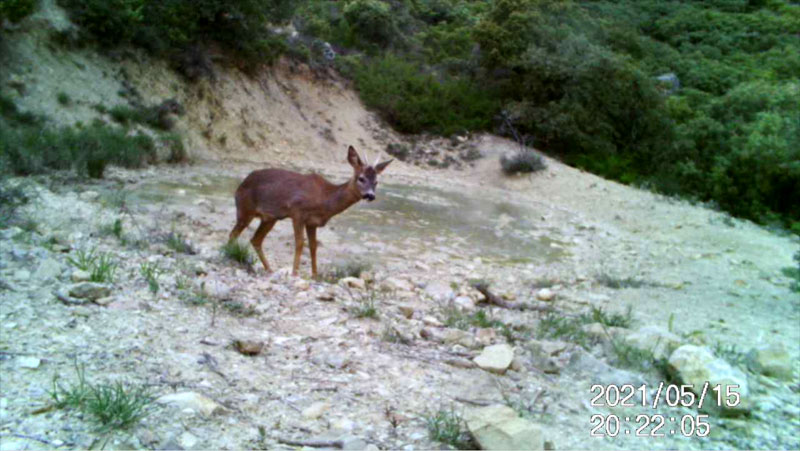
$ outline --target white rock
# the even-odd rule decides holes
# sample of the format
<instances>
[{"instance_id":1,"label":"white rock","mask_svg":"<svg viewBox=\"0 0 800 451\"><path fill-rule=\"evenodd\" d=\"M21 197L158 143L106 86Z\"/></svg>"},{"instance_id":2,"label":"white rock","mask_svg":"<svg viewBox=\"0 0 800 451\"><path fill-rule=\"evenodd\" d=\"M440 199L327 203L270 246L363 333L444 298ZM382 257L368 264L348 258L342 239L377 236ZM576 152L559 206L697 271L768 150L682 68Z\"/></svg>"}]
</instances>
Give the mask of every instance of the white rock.
<instances>
[{"instance_id":1,"label":"white rock","mask_svg":"<svg viewBox=\"0 0 800 451\"><path fill-rule=\"evenodd\" d=\"M481 368L487 371L503 375L510 365L514 357L514 351L512 347L507 344L499 344L485 347L480 355L479 355L472 360Z\"/></svg>"},{"instance_id":2,"label":"white rock","mask_svg":"<svg viewBox=\"0 0 800 451\"><path fill-rule=\"evenodd\" d=\"M459 308L463 310L470 311L475 309L475 303L470 297L466 296L457 296L452 302Z\"/></svg>"},{"instance_id":3,"label":"white rock","mask_svg":"<svg viewBox=\"0 0 800 451\"><path fill-rule=\"evenodd\" d=\"M41 363L41 359L34 357L26 356L22 356L17 358L17 365L21 368L32 369L38 369Z\"/></svg>"},{"instance_id":4,"label":"white rock","mask_svg":"<svg viewBox=\"0 0 800 451\"><path fill-rule=\"evenodd\" d=\"M91 275L89 272L77 269L72 272L71 276L71 280L74 282L82 282L89 281L91 277Z\"/></svg>"},{"instance_id":5,"label":"white rock","mask_svg":"<svg viewBox=\"0 0 800 451\"><path fill-rule=\"evenodd\" d=\"M708 348L692 345L683 345L675 350L670 356L668 362L671 368L685 384L691 385L694 392L699 395L706 381L712 387L720 384L721 393L725 394L730 390L739 394L739 405L735 406L717 406L715 402L704 404L711 408L718 407L736 410L748 407L746 401L749 395L748 384L746 376L741 370L733 367L723 360L714 356Z\"/></svg>"},{"instance_id":6,"label":"white rock","mask_svg":"<svg viewBox=\"0 0 800 451\"><path fill-rule=\"evenodd\" d=\"M199 443L199 439L191 433L187 432L183 432L178 439L178 443L180 444L183 449L193 449Z\"/></svg>"},{"instance_id":7,"label":"white rock","mask_svg":"<svg viewBox=\"0 0 800 451\"><path fill-rule=\"evenodd\" d=\"M544 450L544 442L541 427L527 420L520 418L512 408L504 405L494 405L468 411L465 415L465 420L468 429L482 450Z\"/></svg>"},{"instance_id":8,"label":"white rock","mask_svg":"<svg viewBox=\"0 0 800 451\"><path fill-rule=\"evenodd\" d=\"M454 296L453 290L451 288L447 283L440 281L435 281L428 284L425 288L425 293L429 296L436 301L446 301L452 299Z\"/></svg>"},{"instance_id":9,"label":"white rock","mask_svg":"<svg viewBox=\"0 0 800 451\"><path fill-rule=\"evenodd\" d=\"M85 191L80 194L80 199L86 201L92 201L98 198L99 194L95 191L94 191L88 190L90 191Z\"/></svg>"},{"instance_id":10,"label":"white rock","mask_svg":"<svg viewBox=\"0 0 800 451\"><path fill-rule=\"evenodd\" d=\"M162 396L156 399L157 403L162 404L173 405L181 409L190 408L204 416L209 417L217 413L224 412L224 408L214 401L196 392L181 392Z\"/></svg>"},{"instance_id":11,"label":"white rock","mask_svg":"<svg viewBox=\"0 0 800 451\"><path fill-rule=\"evenodd\" d=\"M544 301L552 301L555 295L549 288L543 288L538 291L536 295L537 299Z\"/></svg>"},{"instance_id":12,"label":"white rock","mask_svg":"<svg viewBox=\"0 0 800 451\"><path fill-rule=\"evenodd\" d=\"M302 411L302 417L309 419L316 419L320 417L330 408L330 404L326 402L315 402Z\"/></svg>"},{"instance_id":13,"label":"white rock","mask_svg":"<svg viewBox=\"0 0 800 451\"><path fill-rule=\"evenodd\" d=\"M213 279L206 279L202 285L203 287L203 291L209 296L216 299L223 299L228 298L232 290L231 288L224 283L220 281Z\"/></svg>"},{"instance_id":14,"label":"white rock","mask_svg":"<svg viewBox=\"0 0 800 451\"><path fill-rule=\"evenodd\" d=\"M793 378L794 367L798 366L797 362L792 360L783 343L777 342L772 344L760 346L751 350L748 354L748 359L751 367L755 370L765 375L776 378L789 381Z\"/></svg>"},{"instance_id":15,"label":"white rock","mask_svg":"<svg viewBox=\"0 0 800 451\"><path fill-rule=\"evenodd\" d=\"M293 284L293 288L296 290L300 290L302 291L307 290L310 288L310 284L307 280L303 279L297 279Z\"/></svg>"},{"instance_id":16,"label":"white rock","mask_svg":"<svg viewBox=\"0 0 800 451\"><path fill-rule=\"evenodd\" d=\"M413 291L414 287L412 283L407 280L393 277L390 277L381 282L380 287L383 289L390 291Z\"/></svg>"},{"instance_id":17,"label":"white rock","mask_svg":"<svg viewBox=\"0 0 800 451\"><path fill-rule=\"evenodd\" d=\"M71 285L68 289L69 296L80 299L96 300L110 295L111 291L109 286L103 284L92 282L82 282Z\"/></svg>"}]
</instances>

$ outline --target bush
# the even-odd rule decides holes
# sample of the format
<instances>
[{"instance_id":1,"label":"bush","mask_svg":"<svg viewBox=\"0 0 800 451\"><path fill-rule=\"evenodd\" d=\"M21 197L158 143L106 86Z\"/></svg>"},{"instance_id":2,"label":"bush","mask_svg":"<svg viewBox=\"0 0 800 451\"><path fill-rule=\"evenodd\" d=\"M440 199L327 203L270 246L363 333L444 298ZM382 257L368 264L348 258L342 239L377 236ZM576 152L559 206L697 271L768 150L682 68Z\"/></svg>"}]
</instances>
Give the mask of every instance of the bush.
<instances>
[{"instance_id":1,"label":"bush","mask_svg":"<svg viewBox=\"0 0 800 451\"><path fill-rule=\"evenodd\" d=\"M35 11L38 5L38 0L3 0L0 4L0 25L5 18L12 23L17 23Z\"/></svg>"},{"instance_id":2,"label":"bush","mask_svg":"<svg viewBox=\"0 0 800 451\"><path fill-rule=\"evenodd\" d=\"M350 26L353 33L360 39L367 42L376 44L380 47L387 47L398 33L396 26L393 20L393 16L388 4L379 0L355 0L347 4L344 10L344 16Z\"/></svg>"},{"instance_id":3,"label":"bush","mask_svg":"<svg viewBox=\"0 0 800 451\"><path fill-rule=\"evenodd\" d=\"M499 105L493 98L491 92L465 78L446 78L440 81L433 76L422 72L419 66L390 55L386 55L372 60L355 69L356 86L367 106L374 108L389 122L402 132L415 133L430 131L444 135L462 133L466 130L488 129Z\"/></svg>"},{"instance_id":4,"label":"bush","mask_svg":"<svg viewBox=\"0 0 800 451\"><path fill-rule=\"evenodd\" d=\"M541 171L547 168L546 167L543 158L534 151L529 149L525 149L517 152L512 157L502 156L500 160L501 168L506 175L515 175L521 173L531 173Z\"/></svg>"}]
</instances>

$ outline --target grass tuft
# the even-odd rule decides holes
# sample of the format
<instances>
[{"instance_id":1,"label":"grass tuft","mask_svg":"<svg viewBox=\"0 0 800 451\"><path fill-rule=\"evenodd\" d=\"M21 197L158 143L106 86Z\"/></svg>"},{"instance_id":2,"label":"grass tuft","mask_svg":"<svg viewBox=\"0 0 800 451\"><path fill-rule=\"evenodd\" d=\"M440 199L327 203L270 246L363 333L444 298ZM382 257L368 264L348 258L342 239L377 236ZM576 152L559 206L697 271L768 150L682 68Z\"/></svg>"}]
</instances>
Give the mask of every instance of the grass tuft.
<instances>
[{"instance_id":1,"label":"grass tuft","mask_svg":"<svg viewBox=\"0 0 800 451\"><path fill-rule=\"evenodd\" d=\"M321 274L321 279L329 283L335 283L339 280L348 277L360 277L364 272L368 271L372 266L368 263L356 260L352 261L341 262L333 265Z\"/></svg>"},{"instance_id":2,"label":"grass tuft","mask_svg":"<svg viewBox=\"0 0 800 451\"><path fill-rule=\"evenodd\" d=\"M466 431L464 421L459 413L457 413L452 407L447 410L441 409L435 413L426 416L425 421L430 439L450 446L456 449L477 449Z\"/></svg>"},{"instance_id":3,"label":"grass tuft","mask_svg":"<svg viewBox=\"0 0 800 451\"><path fill-rule=\"evenodd\" d=\"M629 305L624 313L608 313L600 307L592 306L589 313L584 314L583 319L586 323L598 322L608 327L618 327L629 328L632 323L632 307Z\"/></svg>"},{"instance_id":4,"label":"grass tuft","mask_svg":"<svg viewBox=\"0 0 800 451\"><path fill-rule=\"evenodd\" d=\"M196 251L191 244L184 235L177 231L173 230L166 236L165 241L167 246L177 252L192 255L196 254Z\"/></svg>"},{"instance_id":5,"label":"grass tuft","mask_svg":"<svg viewBox=\"0 0 800 451\"><path fill-rule=\"evenodd\" d=\"M149 289L151 293L156 294L159 290L160 286L158 281L158 277L162 271L158 263L159 262L143 262L140 266L140 274L144 277L148 284Z\"/></svg>"},{"instance_id":6,"label":"grass tuft","mask_svg":"<svg viewBox=\"0 0 800 451\"><path fill-rule=\"evenodd\" d=\"M541 171L547 168L542 157L532 150L527 149L519 151L511 157L503 156L500 160L500 165L505 175L514 175L522 173L531 173Z\"/></svg>"},{"instance_id":7,"label":"grass tuft","mask_svg":"<svg viewBox=\"0 0 800 451\"><path fill-rule=\"evenodd\" d=\"M598 283L609 288L615 289L632 288L639 288L647 286L652 287L656 287L660 285L657 283L648 281L632 277L623 278L614 276L607 273L600 273L595 278Z\"/></svg>"},{"instance_id":8,"label":"grass tuft","mask_svg":"<svg viewBox=\"0 0 800 451\"><path fill-rule=\"evenodd\" d=\"M226 243L221 250L223 256L237 263L244 265L251 265L254 261L253 255L252 255L248 246L235 240Z\"/></svg>"}]
</instances>

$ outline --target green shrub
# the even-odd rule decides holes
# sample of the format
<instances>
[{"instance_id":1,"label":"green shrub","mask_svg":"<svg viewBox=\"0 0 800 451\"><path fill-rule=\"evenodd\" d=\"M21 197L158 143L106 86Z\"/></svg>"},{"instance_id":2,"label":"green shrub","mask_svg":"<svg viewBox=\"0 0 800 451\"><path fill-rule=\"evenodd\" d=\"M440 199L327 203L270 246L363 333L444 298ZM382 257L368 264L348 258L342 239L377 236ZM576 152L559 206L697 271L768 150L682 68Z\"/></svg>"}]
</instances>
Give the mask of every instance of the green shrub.
<instances>
[{"instance_id":1,"label":"green shrub","mask_svg":"<svg viewBox=\"0 0 800 451\"><path fill-rule=\"evenodd\" d=\"M13 23L17 23L35 11L38 5L38 0L3 0L0 4L0 25L6 19Z\"/></svg>"},{"instance_id":2,"label":"green shrub","mask_svg":"<svg viewBox=\"0 0 800 451\"><path fill-rule=\"evenodd\" d=\"M475 444L470 440L469 435L466 431L466 426L460 414L452 408L448 410L442 409L434 413L428 414L425 418L427 428L430 439L450 446L456 449L476 449Z\"/></svg>"},{"instance_id":3,"label":"green shrub","mask_svg":"<svg viewBox=\"0 0 800 451\"><path fill-rule=\"evenodd\" d=\"M419 66L391 55L386 55L374 59L356 68L355 79L357 88L366 105L375 109L388 121L400 131L407 133L419 133L423 131L430 131L446 135L463 132L467 130L479 130L488 128L497 109L497 102L492 97L489 91L469 80L458 78L446 78L440 82L432 75L423 73Z\"/></svg>"},{"instance_id":4,"label":"green shrub","mask_svg":"<svg viewBox=\"0 0 800 451\"><path fill-rule=\"evenodd\" d=\"M241 243L238 241L234 240L228 242L223 246L221 251L224 257L237 263L244 265L251 265L254 261L252 253L247 245Z\"/></svg>"},{"instance_id":5,"label":"green shrub","mask_svg":"<svg viewBox=\"0 0 800 451\"><path fill-rule=\"evenodd\" d=\"M388 3L378 0L354 0L346 5L344 9L344 16L350 26L352 31L358 38L367 42L376 44L381 47L385 47L389 45L398 33L396 25Z\"/></svg>"},{"instance_id":6,"label":"green shrub","mask_svg":"<svg viewBox=\"0 0 800 451\"><path fill-rule=\"evenodd\" d=\"M71 104L71 99L68 94L67 94L63 92L59 92L57 95L57 100L61 105L66 106L67 106Z\"/></svg>"},{"instance_id":7,"label":"green shrub","mask_svg":"<svg viewBox=\"0 0 800 451\"><path fill-rule=\"evenodd\" d=\"M547 168L546 167L543 158L534 151L529 149L519 151L510 157L502 156L500 160L500 164L503 171L506 175L514 175L522 173L531 173L541 171Z\"/></svg>"}]
</instances>

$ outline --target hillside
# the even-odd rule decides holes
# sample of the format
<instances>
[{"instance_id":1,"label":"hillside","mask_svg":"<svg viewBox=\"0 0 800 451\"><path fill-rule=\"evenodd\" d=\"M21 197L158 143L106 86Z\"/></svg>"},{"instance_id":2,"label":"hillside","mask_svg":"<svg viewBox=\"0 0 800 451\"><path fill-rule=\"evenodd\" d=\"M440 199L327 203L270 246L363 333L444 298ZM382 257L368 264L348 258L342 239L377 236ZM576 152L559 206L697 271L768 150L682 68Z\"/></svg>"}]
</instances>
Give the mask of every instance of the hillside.
<instances>
[{"instance_id":1,"label":"hillside","mask_svg":"<svg viewBox=\"0 0 800 451\"><path fill-rule=\"evenodd\" d=\"M212 76L189 80L169 58L128 37L133 45L110 47L72 40L79 24L54 0L42 0L33 13L3 27L0 44L0 79L4 165L0 193L0 449L296 449L301 446L358 449L496 448L476 424L519 427L513 447L536 449L797 449L800 423L800 281L798 237L702 205L607 180L480 128L446 136L402 133L358 91L359 77L305 60L289 49L270 64L253 68L230 61L223 44L208 43ZM376 202L356 204L319 230L321 280L310 280L309 254L304 250L300 277L290 277L292 223L279 221L263 245L275 272L267 275L259 264L233 262L221 249L235 221L234 189L255 168L276 167L323 174L337 184L353 174L345 159L348 144L370 159L398 157L381 176ZM741 404L726 408L610 406L594 403L592 385L644 385L651 403L660 382L692 384L703 378L741 394ZM664 437L628 435L592 437L593 415L660 415L709 425L710 434L681 433L678 422L669 423ZM546 168L530 174L506 176L498 160L518 152L538 154ZM498 298L492 304L479 289L487 289ZM257 223L242 234L245 246Z\"/></svg>"}]
</instances>

